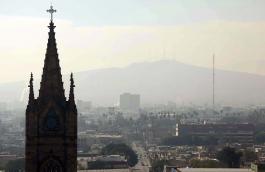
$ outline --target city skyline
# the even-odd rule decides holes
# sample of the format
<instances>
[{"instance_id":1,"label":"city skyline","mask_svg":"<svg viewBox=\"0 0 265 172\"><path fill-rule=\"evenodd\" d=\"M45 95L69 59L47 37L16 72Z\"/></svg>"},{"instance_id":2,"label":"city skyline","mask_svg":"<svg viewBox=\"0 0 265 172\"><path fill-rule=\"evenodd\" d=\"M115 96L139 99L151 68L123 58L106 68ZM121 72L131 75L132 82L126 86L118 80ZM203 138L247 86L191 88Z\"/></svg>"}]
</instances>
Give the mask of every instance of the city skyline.
<instances>
[{"instance_id":1,"label":"city skyline","mask_svg":"<svg viewBox=\"0 0 265 172\"><path fill-rule=\"evenodd\" d=\"M96 172L130 172L134 171L145 172L231 171L244 172L251 171L259 172L265 170L265 72L264 65L265 21L264 0L180 0L107 0L81 0L77 3L72 0L63 1L59 0L50 2L49 7L44 9L45 3L31 0L23 3L17 0L1 0L0 11L0 59L2 63L0 75L0 155L0 172Z\"/></svg>"}]
</instances>

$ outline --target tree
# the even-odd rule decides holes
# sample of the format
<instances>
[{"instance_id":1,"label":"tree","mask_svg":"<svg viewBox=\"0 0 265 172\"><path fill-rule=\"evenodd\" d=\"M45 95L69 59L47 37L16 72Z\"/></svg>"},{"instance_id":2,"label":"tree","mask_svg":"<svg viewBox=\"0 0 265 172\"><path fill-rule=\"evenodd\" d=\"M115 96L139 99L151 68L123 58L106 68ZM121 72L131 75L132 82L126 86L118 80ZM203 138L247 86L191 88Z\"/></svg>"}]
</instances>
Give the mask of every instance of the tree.
<instances>
[{"instance_id":1,"label":"tree","mask_svg":"<svg viewBox=\"0 0 265 172\"><path fill-rule=\"evenodd\" d=\"M253 151L249 150L245 150L243 153L243 158L245 162L253 162L258 159L258 158L257 154Z\"/></svg>"},{"instance_id":2,"label":"tree","mask_svg":"<svg viewBox=\"0 0 265 172\"><path fill-rule=\"evenodd\" d=\"M242 119L240 117L230 116L225 116L227 117L223 117L220 121L222 123L234 124L238 123L242 123Z\"/></svg>"},{"instance_id":3,"label":"tree","mask_svg":"<svg viewBox=\"0 0 265 172\"><path fill-rule=\"evenodd\" d=\"M220 162L215 160L199 160L193 159L195 160L191 160L190 165L192 168L220 168L221 166Z\"/></svg>"},{"instance_id":4,"label":"tree","mask_svg":"<svg viewBox=\"0 0 265 172\"><path fill-rule=\"evenodd\" d=\"M132 150L132 148L127 145L123 143L117 144L111 143L102 149L102 154L106 155L110 155L117 154L123 156L127 159L128 165L131 167L135 166L138 162L138 158L136 153Z\"/></svg>"},{"instance_id":5,"label":"tree","mask_svg":"<svg viewBox=\"0 0 265 172\"><path fill-rule=\"evenodd\" d=\"M12 160L10 161L6 164L5 169L6 172L21 172L25 171L25 160L24 158L20 158L22 159Z\"/></svg>"},{"instance_id":6,"label":"tree","mask_svg":"<svg viewBox=\"0 0 265 172\"><path fill-rule=\"evenodd\" d=\"M164 165L167 165L169 163L165 160L157 160L159 161L155 161L152 163L152 167L151 172L162 172L164 168Z\"/></svg>"},{"instance_id":7,"label":"tree","mask_svg":"<svg viewBox=\"0 0 265 172\"><path fill-rule=\"evenodd\" d=\"M265 143L265 132L258 132L255 136L255 143L260 144Z\"/></svg>"},{"instance_id":8,"label":"tree","mask_svg":"<svg viewBox=\"0 0 265 172\"><path fill-rule=\"evenodd\" d=\"M0 172L2 169L2 172L5 168L3 164L1 162L0 165Z\"/></svg>"},{"instance_id":9,"label":"tree","mask_svg":"<svg viewBox=\"0 0 265 172\"><path fill-rule=\"evenodd\" d=\"M257 109L253 111L248 117L248 122L255 124L264 124L265 122L265 109Z\"/></svg>"},{"instance_id":10,"label":"tree","mask_svg":"<svg viewBox=\"0 0 265 172\"><path fill-rule=\"evenodd\" d=\"M231 168L239 168L240 166L240 161L242 154L242 152L237 152L235 148L228 147L224 147L222 150L217 153L217 159L228 167Z\"/></svg>"}]
</instances>

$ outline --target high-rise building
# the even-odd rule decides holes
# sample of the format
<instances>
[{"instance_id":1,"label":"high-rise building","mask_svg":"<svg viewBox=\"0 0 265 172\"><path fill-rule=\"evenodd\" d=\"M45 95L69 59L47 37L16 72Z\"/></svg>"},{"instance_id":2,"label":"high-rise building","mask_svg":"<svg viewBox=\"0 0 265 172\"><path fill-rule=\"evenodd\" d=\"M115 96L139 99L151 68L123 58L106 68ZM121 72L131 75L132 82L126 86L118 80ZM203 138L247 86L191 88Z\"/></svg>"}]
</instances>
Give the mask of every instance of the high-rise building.
<instances>
[{"instance_id":1,"label":"high-rise building","mask_svg":"<svg viewBox=\"0 0 265 172\"><path fill-rule=\"evenodd\" d=\"M130 110L132 111L139 110L140 106L140 95L136 94L124 93L121 95L120 96L120 108L123 110Z\"/></svg>"},{"instance_id":2,"label":"high-rise building","mask_svg":"<svg viewBox=\"0 0 265 172\"><path fill-rule=\"evenodd\" d=\"M56 43L55 34L54 30L55 26L53 22L53 13L57 11L52 7L47 12L51 13L51 20L49 26L49 35L43 70L42 79L40 84L39 95L36 99L34 98L33 83L33 75L31 74L29 89L29 98L26 113L26 172L77 172L77 111L74 96L74 85L73 76L71 73L70 82L70 91L68 100L66 99L63 84Z\"/></svg>"}]
</instances>

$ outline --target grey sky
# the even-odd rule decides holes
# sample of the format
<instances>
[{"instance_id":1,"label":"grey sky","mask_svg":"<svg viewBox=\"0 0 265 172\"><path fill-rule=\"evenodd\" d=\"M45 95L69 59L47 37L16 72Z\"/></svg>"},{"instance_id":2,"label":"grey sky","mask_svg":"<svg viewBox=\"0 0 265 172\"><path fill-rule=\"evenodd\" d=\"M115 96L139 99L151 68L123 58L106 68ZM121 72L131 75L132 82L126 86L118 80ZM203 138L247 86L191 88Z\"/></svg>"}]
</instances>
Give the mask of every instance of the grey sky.
<instances>
[{"instance_id":1,"label":"grey sky","mask_svg":"<svg viewBox=\"0 0 265 172\"><path fill-rule=\"evenodd\" d=\"M212 20L250 21L265 20L265 0L52 0L52 2L59 11L58 18L65 19L73 21L75 25L153 25L172 25L193 22ZM36 0L1 0L0 13L1 15L41 17L46 17L45 11L50 1Z\"/></svg>"},{"instance_id":2,"label":"grey sky","mask_svg":"<svg viewBox=\"0 0 265 172\"><path fill-rule=\"evenodd\" d=\"M216 53L216 67L222 69L261 74L265 74L265 0L52 0L54 7L59 12L55 14L56 36L63 73L74 72L98 68L121 67L138 62L171 59L189 64L207 67L211 67L212 54ZM27 79L30 71L40 77L46 47L49 17L46 11L49 7L51 1L37 0L0 0L0 60L2 64L0 75L0 82L4 82ZM8 75L1 71L9 71Z\"/></svg>"}]
</instances>

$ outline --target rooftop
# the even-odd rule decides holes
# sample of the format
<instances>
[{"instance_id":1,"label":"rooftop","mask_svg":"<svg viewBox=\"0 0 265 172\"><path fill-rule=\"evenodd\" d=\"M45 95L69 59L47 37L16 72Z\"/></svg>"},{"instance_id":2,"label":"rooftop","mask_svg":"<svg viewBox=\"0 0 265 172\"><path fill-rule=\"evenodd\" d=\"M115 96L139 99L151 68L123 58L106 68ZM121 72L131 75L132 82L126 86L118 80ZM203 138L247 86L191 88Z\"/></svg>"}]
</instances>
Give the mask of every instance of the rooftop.
<instances>
[{"instance_id":1,"label":"rooftop","mask_svg":"<svg viewBox=\"0 0 265 172\"><path fill-rule=\"evenodd\" d=\"M224 168L180 168L179 170L182 172L251 172L251 170L249 169L240 169Z\"/></svg>"},{"instance_id":2,"label":"rooftop","mask_svg":"<svg viewBox=\"0 0 265 172\"><path fill-rule=\"evenodd\" d=\"M78 170L78 172L129 172L129 169L103 169L101 170Z\"/></svg>"}]
</instances>

